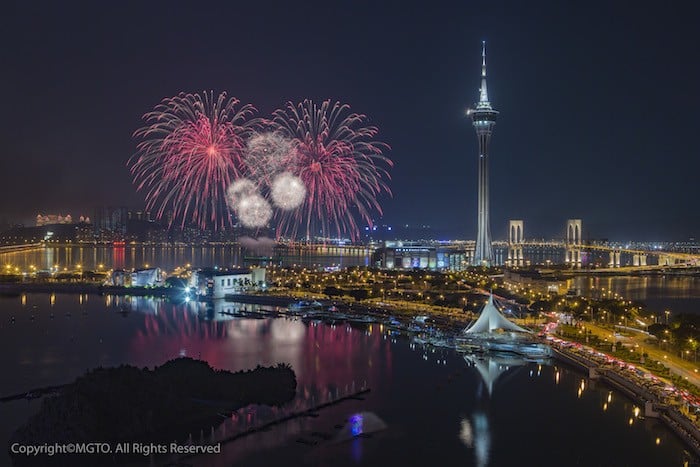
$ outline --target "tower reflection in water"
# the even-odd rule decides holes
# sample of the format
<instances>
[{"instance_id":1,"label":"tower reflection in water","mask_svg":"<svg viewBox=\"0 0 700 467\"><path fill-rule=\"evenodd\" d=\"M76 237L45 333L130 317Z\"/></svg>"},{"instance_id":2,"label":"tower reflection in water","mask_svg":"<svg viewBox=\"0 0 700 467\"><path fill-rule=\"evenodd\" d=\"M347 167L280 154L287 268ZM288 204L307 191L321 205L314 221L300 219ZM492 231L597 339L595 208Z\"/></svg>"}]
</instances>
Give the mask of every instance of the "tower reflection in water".
<instances>
[{"instance_id":1,"label":"tower reflection in water","mask_svg":"<svg viewBox=\"0 0 700 467\"><path fill-rule=\"evenodd\" d=\"M466 417L461 420L461 426L459 436L460 440L469 448L474 449L476 467L484 467L488 465L491 445L491 437L489 417L489 410L495 385L498 379L507 373L514 373L513 368L519 368L533 362L531 359L526 359L513 354L494 354L472 355L464 355L465 362L475 370L480 377L480 382L476 394L477 403L474 411L470 418Z\"/></svg>"}]
</instances>

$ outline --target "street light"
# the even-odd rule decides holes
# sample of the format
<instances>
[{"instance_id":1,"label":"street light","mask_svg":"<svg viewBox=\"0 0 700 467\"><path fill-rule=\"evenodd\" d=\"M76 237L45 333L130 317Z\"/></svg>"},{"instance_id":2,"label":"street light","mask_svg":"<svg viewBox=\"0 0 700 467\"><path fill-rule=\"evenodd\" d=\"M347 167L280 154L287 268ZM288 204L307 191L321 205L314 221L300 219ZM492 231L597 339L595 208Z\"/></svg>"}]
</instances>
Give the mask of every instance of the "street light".
<instances>
[{"instance_id":1,"label":"street light","mask_svg":"<svg viewBox=\"0 0 700 467\"><path fill-rule=\"evenodd\" d=\"M669 310L665 310L665 312L664 312L666 316L666 325L668 325L668 321L670 312Z\"/></svg>"}]
</instances>

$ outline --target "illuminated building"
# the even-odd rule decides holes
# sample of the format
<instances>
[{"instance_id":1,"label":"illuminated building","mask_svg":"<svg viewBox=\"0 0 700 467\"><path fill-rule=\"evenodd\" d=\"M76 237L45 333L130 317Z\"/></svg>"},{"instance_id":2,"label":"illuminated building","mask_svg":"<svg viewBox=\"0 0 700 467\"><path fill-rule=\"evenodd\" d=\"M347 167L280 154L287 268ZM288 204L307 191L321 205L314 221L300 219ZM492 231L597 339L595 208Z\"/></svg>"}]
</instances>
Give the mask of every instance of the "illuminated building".
<instances>
[{"instance_id":1,"label":"illuminated building","mask_svg":"<svg viewBox=\"0 0 700 467\"><path fill-rule=\"evenodd\" d=\"M478 227L475 251L472 264L489 266L493 264L494 259L491 240L489 212L489 188L488 165L488 152L491 136L495 125L498 112L492 107L488 97L486 78L485 41L482 45L482 63L481 82L479 102L473 108L468 111L478 138L479 149L478 164Z\"/></svg>"}]
</instances>

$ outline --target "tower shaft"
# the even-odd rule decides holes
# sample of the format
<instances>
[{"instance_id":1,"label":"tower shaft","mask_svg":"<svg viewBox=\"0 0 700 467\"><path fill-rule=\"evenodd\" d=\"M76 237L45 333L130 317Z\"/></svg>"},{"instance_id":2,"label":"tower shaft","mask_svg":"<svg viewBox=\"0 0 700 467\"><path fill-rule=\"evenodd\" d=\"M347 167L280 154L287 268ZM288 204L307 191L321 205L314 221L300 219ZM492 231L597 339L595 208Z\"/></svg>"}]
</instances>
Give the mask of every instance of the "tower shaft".
<instances>
[{"instance_id":1,"label":"tower shaft","mask_svg":"<svg viewBox=\"0 0 700 467\"><path fill-rule=\"evenodd\" d=\"M482 50L482 61L481 84L478 103L469 112L478 140L478 184L477 235L474 258L471 264L489 266L493 264L494 258L491 238L489 208L489 174L488 165L490 140L494 129L498 113L491 105L488 98L486 79L485 41Z\"/></svg>"},{"instance_id":2,"label":"tower shaft","mask_svg":"<svg viewBox=\"0 0 700 467\"><path fill-rule=\"evenodd\" d=\"M475 265L491 265L493 261L493 253L490 227L489 204L489 173L488 160L489 146L492 124L482 125L488 127L489 130L477 128L477 133L479 145L478 172L478 203L477 236L475 249L474 262Z\"/></svg>"}]
</instances>

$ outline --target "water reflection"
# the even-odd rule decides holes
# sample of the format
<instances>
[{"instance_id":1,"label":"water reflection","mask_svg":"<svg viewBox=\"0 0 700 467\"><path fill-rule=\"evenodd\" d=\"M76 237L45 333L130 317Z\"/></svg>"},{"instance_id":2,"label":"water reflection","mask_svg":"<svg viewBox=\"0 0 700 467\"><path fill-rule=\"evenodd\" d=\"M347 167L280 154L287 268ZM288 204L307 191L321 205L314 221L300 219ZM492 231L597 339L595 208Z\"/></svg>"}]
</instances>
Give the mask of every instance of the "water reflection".
<instances>
[{"instance_id":1,"label":"water reflection","mask_svg":"<svg viewBox=\"0 0 700 467\"><path fill-rule=\"evenodd\" d=\"M381 326L336 326L285 319L232 317L222 311L244 305L173 302L159 298L55 295L53 308L48 294L31 294L0 299L0 340L14 351L0 353L0 365L11 378L0 379L0 392L9 394L36 387L70 381L89 368L127 363L141 367L158 365L180 353L205 359L216 368L236 370L288 361L298 377L298 395L292 403L280 408L249 406L232 413L222 413L222 424L192 434L192 442L226 439L267 422L331 400L367 385L372 391L362 400L352 400L318 411L318 417L297 418L271 429L224 444L221 457L202 457L187 463L204 466L257 465L419 465L435 463L438 446L441 465L560 465L563 457L578 465L681 465L683 448L663 425L651 419L643 420L643 411L623 397L567 368L534 363L502 355L473 360L466 369L465 360L451 350L422 346L402 336L389 336ZM372 411L387 423L387 430L324 450L322 440L311 433L335 434L353 413ZM24 419L0 407L0 433L5 439ZM549 449L512 449L514 441L525 443L528 435L547 440ZM600 433L599 449L580 449L580 442L588 436L593 426ZM319 441L313 446L296 442L301 439ZM18 317L11 325L9 315ZM63 316L72 310L73 318Z\"/></svg>"},{"instance_id":2,"label":"water reflection","mask_svg":"<svg viewBox=\"0 0 700 467\"><path fill-rule=\"evenodd\" d=\"M11 265L22 271L29 271L31 266L40 271L59 270L75 270L79 264L84 270L130 269L145 267L146 264L155 265L166 271L188 264L196 266L220 267L243 266L248 260L257 261L255 248L246 248L237 244L217 245L183 246L129 245L119 246L106 245L41 247L20 251L0 253L0 265ZM369 266L371 251L368 247L348 246L324 246L318 245L313 247L275 247L272 256L272 262L286 266L297 265L306 267L315 265L344 267L357 266Z\"/></svg>"},{"instance_id":3,"label":"water reflection","mask_svg":"<svg viewBox=\"0 0 700 467\"><path fill-rule=\"evenodd\" d=\"M474 449L476 467L488 466L491 443L489 412L494 386L499 378L513 369L529 364L533 361L516 355L494 354L465 355L464 359L469 366L475 369L480 378L480 383L477 388L475 409L470 418L461 419L461 427L459 435L460 440L468 447Z\"/></svg>"},{"instance_id":4,"label":"water reflection","mask_svg":"<svg viewBox=\"0 0 700 467\"><path fill-rule=\"evenodd\" d=\"M507 372L514 367L520 367L528 364L533 361L517 355L501 354L494 354L472 355L468 354L463 357L468 365L474 367L477 371L490 397L493 392L493 386L500 376Z\"/></svg>"},{"instance_id":5,"label":"water reflection","mask_svg":"<svg viewBox=\"0 0 700 467\"><path fill-rule=\"evenodd\" d=\"M643 301L652 298L657 298L662 295L668 298L700 298L699 278L691 276L655 275L653 276L626 276L622 277L606 276L596 276L592 277L580 276L569 281L571 288L576 288L589 295L597 298L606 293L617 293L626 299Z\"/></svg>"}]
</instances>

